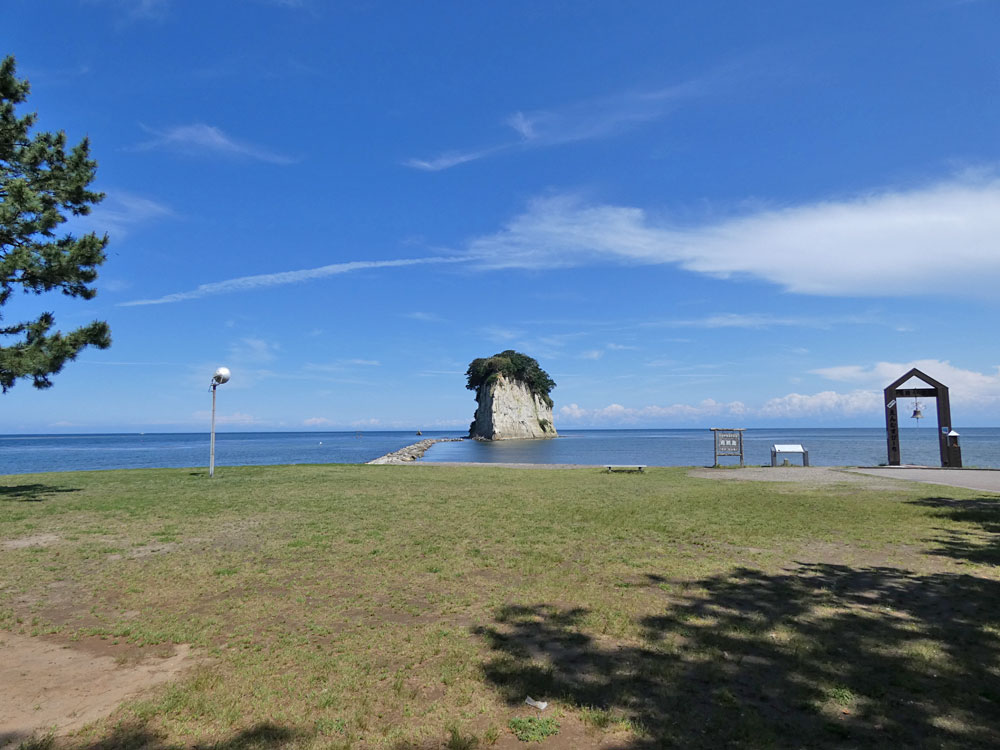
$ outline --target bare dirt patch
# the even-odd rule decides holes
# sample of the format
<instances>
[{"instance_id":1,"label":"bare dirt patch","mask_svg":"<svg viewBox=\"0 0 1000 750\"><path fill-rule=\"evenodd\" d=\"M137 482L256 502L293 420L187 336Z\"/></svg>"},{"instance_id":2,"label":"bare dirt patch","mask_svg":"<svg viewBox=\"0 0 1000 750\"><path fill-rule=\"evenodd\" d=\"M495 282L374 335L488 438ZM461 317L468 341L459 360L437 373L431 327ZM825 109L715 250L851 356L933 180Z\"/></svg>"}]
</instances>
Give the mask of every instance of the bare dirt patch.
<instances>
[{"instance_id":1,"label":"bare dirt patch","mask_svg":"<svg viewBox=\"0 0 1000 750\"><path fill-rule=\"evenodd\" d=\"M32 735L63 734L73 731L112 712L122 701L174 678L193 663L189 647L185 645L161 647L146 653L137 653L134 647L123 647L120 654L104 642L68 644L55 640L0 632L0 748L12 747Z\"/></svg>"},{"instance_id":2,"label":"bare dirt patch","mask_svg":"<svg viewBox=\"0 0 1000 750\"><path fill-rule=\"evenodd\" d=\"M743 468L697 468L689 471L687 476L725 481L743 481L797 483L809 488L826 487L833 485L847 485L859 489L891 489L905 487L905 483L888 478L863 475L835 467L747 467Z\"/></svg>"},{"instance_id":3,"label":"bare dirt patch","mask_svg":"<svg viewBox=\"0 0 1000 750\"><path fill-rule=\"evenodd\" d=\"M3 547L8 550L21 549L32 547L48 547L60 541L60 537L55 534L47 533L49 534L41 534L9 540L3 541Z\"/></svg>"}]
</instances>

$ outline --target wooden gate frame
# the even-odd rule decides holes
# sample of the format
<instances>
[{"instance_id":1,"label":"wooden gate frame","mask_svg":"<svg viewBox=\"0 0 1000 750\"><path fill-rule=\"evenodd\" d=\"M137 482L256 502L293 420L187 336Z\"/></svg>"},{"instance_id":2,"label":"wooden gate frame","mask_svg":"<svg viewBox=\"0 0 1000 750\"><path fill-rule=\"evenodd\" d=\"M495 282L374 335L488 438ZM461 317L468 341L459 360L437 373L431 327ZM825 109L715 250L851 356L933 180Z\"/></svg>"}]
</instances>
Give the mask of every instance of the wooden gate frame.
<instances>
[{"instance_id":1,"label":"wooden gate frame","mask_svg":"<svg viewBox=\"0 0 1000 750\"><path fill-rule=\"evenodd\" d=\"M884 389L888 460L890 466L900 466L900 448L897 406L897 398L920 397L934 397L937 402L938 428L939 447L942 467L955 468L962 468L961 450L956 441L949 441L948 434L952 430L951 422L949 392L948 387L916 368L913 368ZM898 388L901 384L914 377L925 383L930 388Z\"/></svg>"}]
</instances>

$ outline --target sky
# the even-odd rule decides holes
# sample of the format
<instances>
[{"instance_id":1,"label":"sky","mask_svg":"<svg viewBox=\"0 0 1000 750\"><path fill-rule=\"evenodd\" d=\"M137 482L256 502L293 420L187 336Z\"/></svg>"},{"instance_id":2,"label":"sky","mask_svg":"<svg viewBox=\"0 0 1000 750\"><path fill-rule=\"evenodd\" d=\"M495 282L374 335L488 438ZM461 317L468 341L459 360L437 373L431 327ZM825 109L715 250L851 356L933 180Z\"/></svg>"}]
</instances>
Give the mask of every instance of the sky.
<instances>
[{"instance_id":1,"label":"sky","mask_svg":"<svg viewBox=\"0 0 1000 750\"><path fill-rule=\"evenodd\" d=\"M684 2L512 0L502 3L285 0L3 0L0 53L13 55L32 92L18 113L38 112L38 128L90 139L104 203L65 229L111 236L94 301L17 295L1 312L7 321L50 309L64 331L98 318L112 326L112 348L85 351L41 392L23 380L2 398L2 433L207 431L214 369L227 365L233 378L218 390L219 430L465 429L476 407L463 375L471 360L511 348L533 356L553 378L556 428L820 427L884 425L882 389L914 365L950 387L955 426L1000 425L1000 130L1000 4L991 0Z\"/></svg>"}]
</instances>

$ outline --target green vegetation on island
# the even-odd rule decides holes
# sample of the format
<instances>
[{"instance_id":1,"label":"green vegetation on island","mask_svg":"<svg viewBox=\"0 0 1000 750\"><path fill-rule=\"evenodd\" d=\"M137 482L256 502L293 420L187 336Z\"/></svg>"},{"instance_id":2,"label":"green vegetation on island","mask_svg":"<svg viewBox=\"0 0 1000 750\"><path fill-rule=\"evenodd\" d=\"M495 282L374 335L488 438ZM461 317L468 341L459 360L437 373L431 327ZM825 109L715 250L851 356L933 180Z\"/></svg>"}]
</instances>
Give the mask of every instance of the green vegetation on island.
<instances>
[{"instance_id":1,"label":"green vegetation on island","mask_svg":"<svg viewBox=\"0 0 1000 750\"><path fill-rule=\"evenodd\" d=\"M644 474L609 474L597 469L520 470L494 467L303 465L223 468L214 480L193 469L35 474L0 478L0 629L114 656L124 666L170 653L170 644L190 644L195 666L171 682L126 702L115 713L54 744L30 745L60 749L209 747L229 750L510 746L529 729L560 747L880 747L995 748L1000 732L996 661L1000 648L1000 501L987 493L812 470L809 483L737 481L735 470L700 479L683 468L651 468ZM527 696L550 703L544 713L523 704Z\"/></svg>"},{"instance_id":2,"label":"green vegetation on island","mask_svg":"<svg viewBox=\"0 0 1000 750\"><path fill-rule=\"evenodd\" d=\"M551 409L553 402L549 394L556 384L548 374L542 369L534 358L513 350L506 350L490 357L474 359L469 365L467 372L467 389L476 391L478 401L480 385L493 383L501 375L508 379L515 379L522 382Z\"/></svg>"}]
</instances>

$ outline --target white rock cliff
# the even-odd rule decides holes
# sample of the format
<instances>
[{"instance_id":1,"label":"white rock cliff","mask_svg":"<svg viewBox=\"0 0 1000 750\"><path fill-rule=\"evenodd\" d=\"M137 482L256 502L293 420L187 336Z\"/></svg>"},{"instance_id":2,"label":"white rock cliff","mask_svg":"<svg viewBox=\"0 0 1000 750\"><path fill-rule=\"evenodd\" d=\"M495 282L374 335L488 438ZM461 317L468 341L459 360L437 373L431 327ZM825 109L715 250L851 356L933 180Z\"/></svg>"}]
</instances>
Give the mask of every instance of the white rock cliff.
<instances>
[{"instance_id":1,"label":"white rock cliff","mask_svg":"<svg viewBox=\"0 0 1000 750\"><path fill-rule=\"evenodd\" d=\"M493 382L481 385L477 392L478 405L473 423L470 429L470 437L479 439L492 440L546 438L559 437L554 426L552 408L540 397L532 392L524 382L499 375Z\"/></svg>"}]
</instances>

